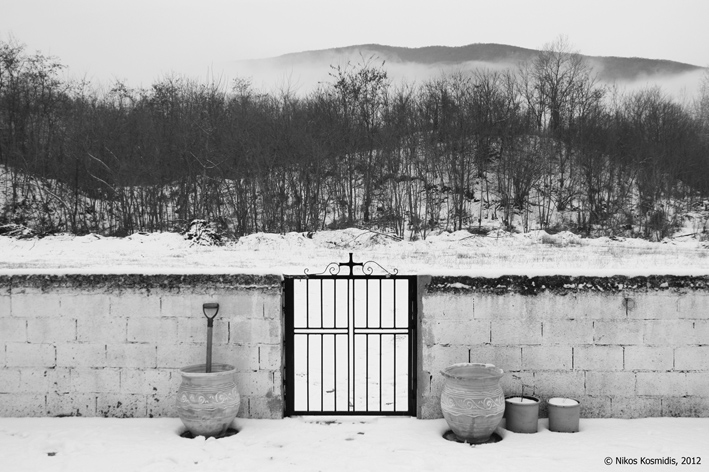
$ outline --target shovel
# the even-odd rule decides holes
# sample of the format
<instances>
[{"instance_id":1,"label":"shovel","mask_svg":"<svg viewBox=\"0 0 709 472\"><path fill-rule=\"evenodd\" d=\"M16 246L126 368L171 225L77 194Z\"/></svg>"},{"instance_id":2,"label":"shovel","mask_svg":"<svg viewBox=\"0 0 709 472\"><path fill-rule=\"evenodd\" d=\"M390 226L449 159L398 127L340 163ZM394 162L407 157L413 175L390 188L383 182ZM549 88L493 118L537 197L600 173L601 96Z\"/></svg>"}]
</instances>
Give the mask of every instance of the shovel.
<instances>
[{"instance_id":1,"label":"shovel","mask_svg":"<svg viewBox=\"0 0 709 472\"><path fill-rule=\"evenodd\" d=\"M206 373L211 373L212 367L212 341L213 321L217 314L219 310L219 303L203 303L203 312L208 321L207 336L207 343L206 366ZM214 309L214 312L211 316L207 313Z\"/></svg>"}]
</instances>

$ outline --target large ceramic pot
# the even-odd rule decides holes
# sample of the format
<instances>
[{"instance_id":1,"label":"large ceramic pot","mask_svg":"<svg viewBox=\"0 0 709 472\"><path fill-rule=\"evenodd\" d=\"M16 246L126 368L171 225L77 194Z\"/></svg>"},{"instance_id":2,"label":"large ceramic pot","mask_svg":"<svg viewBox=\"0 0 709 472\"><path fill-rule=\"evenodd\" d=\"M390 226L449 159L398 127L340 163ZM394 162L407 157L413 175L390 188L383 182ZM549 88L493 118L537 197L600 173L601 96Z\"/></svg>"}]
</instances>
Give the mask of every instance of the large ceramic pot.
<instances>
[{"instance_id":1,"label":"large ceramic pot","mask_svg":"<svg viewBox=\"0 0 709 472\"><path fill-rule=\"evenodd\" d=\"M492 434L500 423L505 408L503 391L498 383L503 374L503 370L491 364L470 363L453 364L441 372L445 378L445 382L441 396L441 407L445 418L453 433L460 439L468 443L477 444L487 442Z\"/></svg>"},{"instance_id":2,"label":"large ceramic pot","mask_svg":"<svg viewBox=\"0 0 709 472\"><path fill-rule=\"evenodd\" d=\"M186 367L180 370L182 377L182 382L178 390L176 402L178 415L184 424L194 436L217 437L224 435L237 414L240 406L240 398L234 378L235 370L234 366L226 364L213 364L211 373L206 373L206 364L200 364Z\"/></svg>"}]
</instances>

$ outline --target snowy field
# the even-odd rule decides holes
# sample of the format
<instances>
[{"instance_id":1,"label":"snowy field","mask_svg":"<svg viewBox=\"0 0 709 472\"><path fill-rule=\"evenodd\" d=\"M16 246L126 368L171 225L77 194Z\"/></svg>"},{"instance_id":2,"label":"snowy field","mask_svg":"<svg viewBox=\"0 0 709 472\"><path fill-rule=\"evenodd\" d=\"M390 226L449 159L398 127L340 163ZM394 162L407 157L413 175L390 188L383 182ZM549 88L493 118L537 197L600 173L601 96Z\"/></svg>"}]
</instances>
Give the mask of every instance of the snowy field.
<instances>
[{"instance_id":1,"label":"snowy field","mask_svg":"<svg viewBox=\"0 0 709 472\"><path fill-rule=\"evenodd\" d=\"M429 235L426 240L400 241L389 235L357 229L316 232L310 236L298 233L289 233L285 235L257 233L219 247L205 247L194 244L177 233L139 233L123 238L102 237L92 234L82 236L58 235L37 239L16 239L0 235L0 273L44 272L49 273L263 273L297 275L307 269L312 273L323 271L329 262L348 261L348 252L353 252L355 261L375 260L388 270L397 269L400 274L463 275L497 276L502 275L699 275L709 274L709 243L682 236L656 243L638 239L581 238L569 232L549 235L541 230L519 235L496 230L485 236L473 235L465 231Z\"/></svg>"},{"instance_id":2,"label":"snowy field","mask_svg":"<svg viewBox=\"0 0 709 472\"><path fill-rule=\"evenodd\" d=\"M554 472L632 470L709 470L709 418L581 419L579 433L555 433L547 430L547 420L541 419L537 434L517 434L498 428L502 441L492 444L474 446L447 441L442 436L448 430L445 420L418 420L411 418L293 418L281 420L235 420L238 434L220 439L186 439L179 436L184 430L179 419L33 418L0 418L0 450L2 454L1 470L5 472L44 471L98 472L266 471L483 471L487 472L530 471ZM642 463L653 459L660 461L652 465Z\"/></svg>"}]
</instances>

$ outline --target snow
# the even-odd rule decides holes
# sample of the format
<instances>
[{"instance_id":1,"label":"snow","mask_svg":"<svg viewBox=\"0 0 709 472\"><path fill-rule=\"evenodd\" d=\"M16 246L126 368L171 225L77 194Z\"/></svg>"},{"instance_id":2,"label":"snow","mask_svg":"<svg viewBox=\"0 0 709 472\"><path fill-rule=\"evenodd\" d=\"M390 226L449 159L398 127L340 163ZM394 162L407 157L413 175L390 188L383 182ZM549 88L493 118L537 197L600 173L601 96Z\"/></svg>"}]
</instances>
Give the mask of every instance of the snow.
<instances>
[{"instance_id":1,"label":"snow","mask_svg":"<svg viewBox=\"0 0 709 472\"><path fill-rule=\"evenodd\" d=\"M637 461L641 471L650 466L640 464L642 458L673 459L681 466L684 456L702 461L692 470L705 470L709 461L709 418L581 419L579 433L556 433L548 430L548 421L541 418L538 432L533 434L512 433L500 427L496 431L503 439L498 443L474 446L444 440L443 435L449 428L444 420L421 420L399 417L301 417L272 420L236 419L234 425L239 432L235 435L218 439L187 439L179 436L185 430L178 418L143 419L74 418L0 418L0 450L2 454L2 470L6 472L39 471L105 472L116 471L156 472L245 470L250 471L445 471L484 470L488 472L522 470L542 470L552 472L614 470L622 459ZM673 470L671 465L652 465L652 471ZM608 469L603 463L609 457L613 463Z\"/></svg>"},{"instance_id":2,"label":"snow","mask_svg":"<svg viewBox=\"0 0 709 472\"><path fill-rule=\"evenodd\" d=\"M0 235L0 274L44 273L57 274L77 273L210 274L273 274L302 275L305 268L311 273L323 272L330 262L348 261L350 251L357 262L375 261L388 271L398 270L398 274L460 275L494 277L505 275L572 275L601 276L624 275L709 275L709 243L686 236L657 243L627 238L604 238L588 239L566 232L551 235L539 230L523 234L494 231L487 235L473 235L466 231L432 233L424 240L403 240L384 233L351 228L344 230L280 234L258 233L246 236L221 246L200 246L175 233L139 233L123 238L105 237L94 234L78 236L64 234L23 240Z\"/></svg>"}]
</instances>

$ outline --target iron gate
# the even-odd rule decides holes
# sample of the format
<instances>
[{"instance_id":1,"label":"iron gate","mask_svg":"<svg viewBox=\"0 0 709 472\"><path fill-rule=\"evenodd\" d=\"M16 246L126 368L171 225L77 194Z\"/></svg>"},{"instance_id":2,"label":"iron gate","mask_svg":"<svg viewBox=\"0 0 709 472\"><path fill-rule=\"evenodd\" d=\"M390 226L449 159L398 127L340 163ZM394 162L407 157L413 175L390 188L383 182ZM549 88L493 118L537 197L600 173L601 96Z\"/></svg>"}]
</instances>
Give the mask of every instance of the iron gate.
<instances>
[{"instance_id":1,"label":"iron gate","mask_svg":"<svg viewBox=\"0 0 709 472\"><path fill-rule=\"evenodd\" d=\"M354 263L350 252L349 263L331 263L323 273L319 274L285 278L285 393L286 415L415 415L416 367L416 277L387 272L374 262ZM341 267L349 267L346 275L340 275ZM360 267L361 275L354 275L354 267ZM375 267L383 271L383 275L374 275Z\"/></svg>"}]
</instances>

